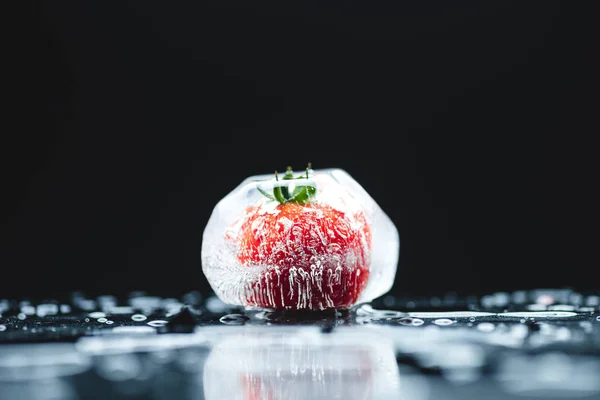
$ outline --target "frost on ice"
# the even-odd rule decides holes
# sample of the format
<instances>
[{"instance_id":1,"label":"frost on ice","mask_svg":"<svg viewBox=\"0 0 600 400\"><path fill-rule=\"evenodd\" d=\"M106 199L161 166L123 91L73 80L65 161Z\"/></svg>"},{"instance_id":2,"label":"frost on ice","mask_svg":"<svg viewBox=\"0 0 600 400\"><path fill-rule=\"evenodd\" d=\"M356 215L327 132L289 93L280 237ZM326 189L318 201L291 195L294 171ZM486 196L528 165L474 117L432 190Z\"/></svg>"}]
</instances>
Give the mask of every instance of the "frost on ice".
<instances>
[{"instance_id":1,"label":"frost on ice","mask_svg":"<svg viewBox=\"0 0 600 400\"><path fill-rule=\"evenodd\" d=\"M339 169L310 170L309 176L287 181L267 175L249 177L215 206L204 232L202 247L202 263L203 271L215 293L226 303L248 307L321 310L331 308L348 308L355 304L369 301L387 292L392 287L399 255L399 236L394 224L362 187L344 171ZM269 194L283 187L285 194L298 192L304 185L317 189L304 201L283 201L280 192L273 196Z\"/></svg>"}]
</instances>

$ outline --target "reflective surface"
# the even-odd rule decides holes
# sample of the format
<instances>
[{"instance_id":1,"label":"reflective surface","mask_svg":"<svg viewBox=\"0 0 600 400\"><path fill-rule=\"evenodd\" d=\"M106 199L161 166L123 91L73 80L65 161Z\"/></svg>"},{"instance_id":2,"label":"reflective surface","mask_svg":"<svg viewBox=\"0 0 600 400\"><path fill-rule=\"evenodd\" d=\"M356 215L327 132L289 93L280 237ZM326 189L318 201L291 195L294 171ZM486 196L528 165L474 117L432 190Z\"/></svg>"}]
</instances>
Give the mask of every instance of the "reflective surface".
<instances>
[{"instance_id":1,"label":"reflective surface","mask_svg":"<svg viewBox=\"0 0 600 400\"><path fill-rule=\"evenodd\" d=\"M301 313L279 313L228 307L212 295L205 299L198 293L189 293L179 298L164 298L136 292L124 299L107 296L89 298L79 292L63 302L0 301L0 399L271 399L451 399L474 398L516 399L559 398L600 398L600 298L594 294L581 294L564 290L539 290L524 292L492 294L481 298L448 295L437 298L383 298L347 312Z\"/></svg>"}]
</instances>

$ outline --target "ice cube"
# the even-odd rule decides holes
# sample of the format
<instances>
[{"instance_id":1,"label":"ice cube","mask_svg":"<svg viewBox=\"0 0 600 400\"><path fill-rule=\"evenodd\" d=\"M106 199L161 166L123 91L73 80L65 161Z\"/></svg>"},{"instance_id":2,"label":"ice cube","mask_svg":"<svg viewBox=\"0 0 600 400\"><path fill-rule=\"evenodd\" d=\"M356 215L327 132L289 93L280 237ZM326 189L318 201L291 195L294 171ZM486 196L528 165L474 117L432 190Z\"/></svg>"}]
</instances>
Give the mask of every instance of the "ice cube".
<instances>
[{"instance_id":1,"label":"ice cube","mask_svg":"<svg viewBox=\"0 0 600 400\"><path fill-rule=\"evenodd\" d=\"M397 267L400 243L398 231L391 220L361 185L342 169L307 170L302 172L287 171L284 176L260 175L249 177L216 205L204 230L202 246L202 266L204 274L217 296L225 303L251 308L320 310L334 308L349 308L355 304L370 301L386 293L392 287Z\"/></svg>"}]
</instances>

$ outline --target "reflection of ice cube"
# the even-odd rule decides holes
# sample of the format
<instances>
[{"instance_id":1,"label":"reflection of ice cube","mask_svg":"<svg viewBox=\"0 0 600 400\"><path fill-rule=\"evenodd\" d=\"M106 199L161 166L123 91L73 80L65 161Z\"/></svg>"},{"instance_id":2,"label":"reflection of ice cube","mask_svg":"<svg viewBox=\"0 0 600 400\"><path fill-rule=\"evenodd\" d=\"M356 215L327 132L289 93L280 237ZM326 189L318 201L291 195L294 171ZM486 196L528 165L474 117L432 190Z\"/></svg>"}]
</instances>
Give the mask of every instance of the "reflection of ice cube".
<instances>
[{"instance_id":1,"label":"reflection of ice cube","mask_svg":"<svg viewBox=\"0 0 600 400\"><path fill-rule=\"evenodd\" d=\"M211 351L204 368L204 392L206 400L219 399L309 399L313 400L326 399L370 400L400 398L424 399L425 390L414 388L400 376L395 357L393 343L372 332L339 329L328 335L322 335L316 330L293 328L287 331L248 330L244 332L223 332ZM416 396L403 397L408 392Z\"/></svg>"},{"instance_id":2,"label":"reflection of ice cube","mask_svg":"<svg viewBox=\"0 0 600 400\"><path fill-rule=\"evenodd\" d=\"M399 234L393 223L372 198L349 174L339 169L312 170L309 179L294 181L276 181L273 175L250 176L216 205L204 231L202 247L202 263L203 271L215 293L226 303L251 307L302 309L347 308L357 303L369 301L387 292L393 284L399 255ZM279 203L263 195L287 182L296 186L304 184L316 186L316 193L312 200L314 217L290 217ZM342 220L344 229L338 232L332 215ZM251 251L241 245L244 240L254 246ZM280 232L273 236L268 230Z\"/></svg>"}]
</instances>

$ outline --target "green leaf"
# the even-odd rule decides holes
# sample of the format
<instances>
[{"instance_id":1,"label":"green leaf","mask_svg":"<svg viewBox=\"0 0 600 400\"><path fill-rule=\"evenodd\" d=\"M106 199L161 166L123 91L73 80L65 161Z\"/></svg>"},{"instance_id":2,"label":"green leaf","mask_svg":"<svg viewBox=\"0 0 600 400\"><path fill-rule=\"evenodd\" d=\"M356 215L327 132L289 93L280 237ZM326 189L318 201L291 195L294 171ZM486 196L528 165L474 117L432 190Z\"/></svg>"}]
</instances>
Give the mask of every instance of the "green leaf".
<instances>
[{"instance_id":1,"label":"green leaf","mask_svg":"<svg viewBox=\"0 0 600 400\"><path fill-rule=\"evenodd\" d=\"M282 204L286 202L287 201L284 197L282 193L282 187L280 186L275 186L273 190L274 196L277 201Z\"/></svg>"},{"instance_id":2,"label":"green leaf","mask_svg":"<svg viewBox=\"0 0 600 400\"><path fill-rule=\"evenodd\" d=\"M263 195L273 201L276 201L276 198L272 195L267 192L261 188L262 187L257 186L258 191Z\"/></svg>"},{"instance_id":3,"label":"green leaf","mask_svg":"<svg viewBox=\"0 0 600 400\"><path fill-rule=\"evenodd\" d=\"M300 186L295 189L292 195L288 201L294 201L303 204L310 202L311 198L316 194L316 187L308 185L306 186Z\"/></svg>"}]
</instances>

